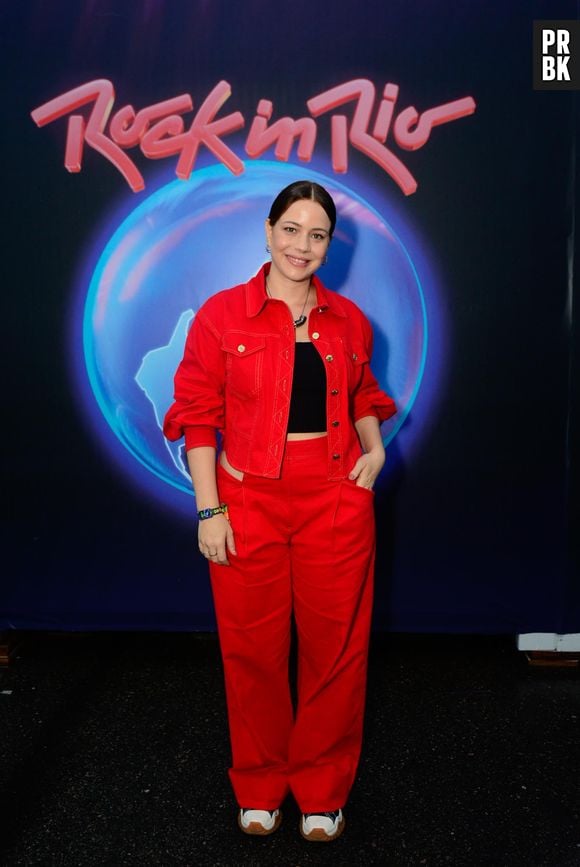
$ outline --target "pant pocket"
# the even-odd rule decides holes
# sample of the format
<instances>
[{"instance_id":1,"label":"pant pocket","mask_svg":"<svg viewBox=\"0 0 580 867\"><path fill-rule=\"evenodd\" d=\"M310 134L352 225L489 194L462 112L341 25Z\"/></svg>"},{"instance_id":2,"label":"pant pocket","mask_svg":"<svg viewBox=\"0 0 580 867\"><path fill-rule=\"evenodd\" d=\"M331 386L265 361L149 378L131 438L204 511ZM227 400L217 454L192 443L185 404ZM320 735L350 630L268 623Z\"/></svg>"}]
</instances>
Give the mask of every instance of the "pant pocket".
<instances>
[{"instance_id":1,"label":"pant pocket","mask_svg":"<svg viewBox=\"0 0 580 867\"><path fill-rule=\"evenodd\" d=\"M243 473L241 481L232 475L218 461L217 470L217 484L219 501L226 504L228 509L228 517L234 533L236 548L240 554L245 538L245 501L245 491L243 481Z\"/></svg>"},{"instance_id":2,"label":"pant pocket","mask_svg":"<svg viewBox=\"0 0 580 867\"><path fill-rule=\"evenodd\" d=\"M374 497L375 492L374 489L370 489L363 486L357 484L356 480L344 479L343 484L346 488L351 489L358 493L362 493L363 496L369 496Z\"/></svg>"},{"instance_id":3,"label":"pant pocket","mask_svg":"<svg viewBox=\"0 0 580 867\"><path fill-rule=\"evenodd\" d=\"M349 556L359 555L363 552L374 550L375 534L374 501L374 491L356 485L354 481L344 480L339 483L337 507L335 512L332 531L333 543L336 547L336 551L345 556L346 552L350 552Z\"/></svg>"},{"instance_id":4,"label":"pant pocket","mask_svg":"<svg viewBox=\"0 0 580 867\"><path fill-rule=\"evenodd\" d=\"M225 451L222 451L219 456L218 467L228 476L241 483L243 480L245 474L232 466L229 462Z\"/></svg>"}]
</instances>

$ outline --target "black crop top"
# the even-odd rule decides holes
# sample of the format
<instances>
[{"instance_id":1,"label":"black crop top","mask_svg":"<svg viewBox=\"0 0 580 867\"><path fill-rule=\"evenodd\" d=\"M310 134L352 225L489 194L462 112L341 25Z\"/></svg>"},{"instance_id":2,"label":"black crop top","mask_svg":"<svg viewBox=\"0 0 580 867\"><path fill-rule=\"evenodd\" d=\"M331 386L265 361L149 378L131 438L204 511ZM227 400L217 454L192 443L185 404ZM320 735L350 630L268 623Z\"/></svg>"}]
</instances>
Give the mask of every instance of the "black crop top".
<instances>
[{"instance_id":1,"label":"black crop top","mask_svg":"<svg viewBox=\"0 0 580 867\"><path fill-rule=\"evenodd\" d=\"M309 432L321 432L327 430L326 409L326 373L323 361L315 347L311 342L296 342L293 380L289 416L288 433Z\"/></svg>"}]
</instances>

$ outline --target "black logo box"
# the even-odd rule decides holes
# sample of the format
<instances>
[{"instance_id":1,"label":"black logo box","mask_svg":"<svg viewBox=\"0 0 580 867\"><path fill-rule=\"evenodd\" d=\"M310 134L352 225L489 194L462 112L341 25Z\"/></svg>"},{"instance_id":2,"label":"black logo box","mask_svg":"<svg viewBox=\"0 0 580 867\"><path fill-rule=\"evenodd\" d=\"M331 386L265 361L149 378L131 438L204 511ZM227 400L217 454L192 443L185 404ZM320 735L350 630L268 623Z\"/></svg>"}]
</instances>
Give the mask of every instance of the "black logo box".
<instances>
[{"instance_id":1,"label":"black logo box","mask_svg":"<svg viewBox=\"0 0 580 867\"><path fill-rule=\"evenodd\" d=\"M533 86L535 90L546 90L567 91L580 90L580 20L535 20L533 24ZM551 80L545 80L542 76L544 69L543 55L554 58L556 74L558 70L558 50L562 43L558 38L558 31L566 31L569 36L568 46L569 55L561 53L560 57L568 57L565 66L571 80L555 78ZM545 45L544 32L553 31L554 39L549 38L550 44Z\"/></svg>"}]
</instances>

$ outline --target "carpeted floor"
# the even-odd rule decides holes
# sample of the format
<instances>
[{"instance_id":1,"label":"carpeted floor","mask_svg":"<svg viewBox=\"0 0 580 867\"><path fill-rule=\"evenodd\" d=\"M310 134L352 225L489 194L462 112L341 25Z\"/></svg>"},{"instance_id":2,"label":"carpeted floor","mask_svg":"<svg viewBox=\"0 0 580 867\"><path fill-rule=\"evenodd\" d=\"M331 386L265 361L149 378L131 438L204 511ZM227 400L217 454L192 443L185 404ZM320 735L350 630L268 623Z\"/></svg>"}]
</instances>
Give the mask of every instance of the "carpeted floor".
<instances>
[{"instance_id":1,"label":"carpeted floor","mask_svg":"<svg viewBox=\"0 0 580 867\"><path fill-rule=\"evenodd\" d=\"M226 771L229 753L220 656L215 636L204 634L23 634L10 668L0 673L1 864L49 867L215 865L234 867L238 865L361 865L489 867L578 867L580 863L580 675L578 670L531 670L510 636L376 636L372 642L365 743L357 780L346 809L347 827L343 837L331 844L309 844L298 835L298 808L288 800L281 829L272 837L250 838L240 833Z\"/></svg>"}]
</instances>

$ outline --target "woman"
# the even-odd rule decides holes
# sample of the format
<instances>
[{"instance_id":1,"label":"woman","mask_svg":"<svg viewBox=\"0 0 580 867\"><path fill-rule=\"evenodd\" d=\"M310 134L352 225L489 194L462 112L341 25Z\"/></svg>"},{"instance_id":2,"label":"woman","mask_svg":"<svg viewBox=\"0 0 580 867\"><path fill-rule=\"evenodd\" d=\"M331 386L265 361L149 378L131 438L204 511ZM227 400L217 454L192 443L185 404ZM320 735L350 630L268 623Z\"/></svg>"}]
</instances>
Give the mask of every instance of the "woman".
<instances>
[{"instance_id":1,"label":"woman","mask_svg":"<svg viewBox=\"0 0 580 867\"><path fill-rule=\"evenodd\" d=\"M302 813L300 833L311 842L338 838L344 827L343 809L355 776L361 746L375 542L372 487L386 459L379 424L396 411L393 400L380 390L369 366L373 331L355 303L326 289L314 274L325 262L336 222L335 203L324 188L309 181L297 181L279 192L264 226L271 259L250 281L212 296L198 311L187 339L184 357L175 376L175 401L165 418L164 433L171 441L185 435L187 456L198 506L200 552L208 559L224 668L233 762L229 774L239 807L238 824L246 834L270 834L281 824L280 804L291 790ZM293 612L298 636L297 709L293 709L287 674ZM216 470L216 431L224 435Z\"/></svg>"}]
</instances>

